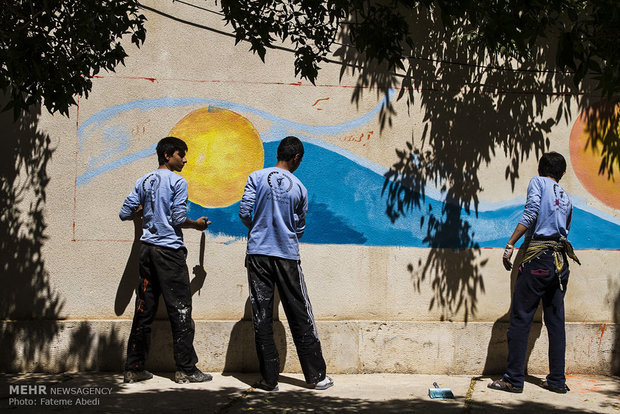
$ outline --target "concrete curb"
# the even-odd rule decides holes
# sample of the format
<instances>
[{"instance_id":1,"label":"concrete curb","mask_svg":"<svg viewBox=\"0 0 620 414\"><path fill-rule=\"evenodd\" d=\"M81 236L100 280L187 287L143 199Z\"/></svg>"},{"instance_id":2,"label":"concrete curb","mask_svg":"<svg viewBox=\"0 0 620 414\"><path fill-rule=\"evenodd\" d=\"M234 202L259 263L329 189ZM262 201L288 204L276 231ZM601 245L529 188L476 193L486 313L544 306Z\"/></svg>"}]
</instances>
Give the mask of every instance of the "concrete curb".
<instances>
[{"instance_id":1,"label":"concrete curb","mask_svg":"<svg viewBox=\"0 0 620 414\"><path fill-rule=\"evenodd\" d=\"M507 355L506 334L507 322L468 322L374 321L317 321L318 328L329 372L349 374L388 372L392 373L483 374L503 373ZM0 321L0 336L3 353L0 357L0 372L122 371L127 339L131 325L129 320L69 320L65 321ZM223 321L196 320L195 347L200 360L199 367L205 371L254 372L258 370L251 320ZM566 323L567 339L566 370L568 374L593 374L612 375L614 371L613 363L620 331L617 324L583 323ZM169 323L161 320L154 323L151 349L146 368L156 371L173 371L175 367L172 355L172 342ZM548 367L546 330L543 324L534 323L530 336L529 373L546 374ZM301 372L294 345L286 321L275 321L274 326L276 343L282 363L281 370L288 372Z\"/></svg>"}]
</instances>

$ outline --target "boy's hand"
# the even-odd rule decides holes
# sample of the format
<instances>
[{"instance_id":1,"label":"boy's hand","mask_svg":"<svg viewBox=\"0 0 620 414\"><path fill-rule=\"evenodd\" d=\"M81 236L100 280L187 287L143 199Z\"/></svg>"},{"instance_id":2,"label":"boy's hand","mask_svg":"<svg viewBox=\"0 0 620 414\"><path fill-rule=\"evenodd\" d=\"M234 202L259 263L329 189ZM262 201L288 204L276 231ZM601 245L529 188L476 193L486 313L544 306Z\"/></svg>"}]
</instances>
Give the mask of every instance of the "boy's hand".
<instances>
[{"instance_id":1,"label":"boy's hand","mask_svg":"<svg viewBox=\"0 0 620 414\"><path fill-rule=\"evenodd\" d=\"M510 260L512 255L514 251L514 246L509 244L507 244L504 251L503 256L503 263L506 270L510 271L512 268L512 264Z\"/></svg>"},{"instance_id":2,"label":"boy's hand","mask_svg":"<svg viewBox=\"0 0 620 414\"><path fill-rule=\"evenodd\" d=\"M211 221L208 221L208 217L200 217L194 222L196 223L196 227L195 228L200 231L204 231L211 223Z\"/></svg>"}]
</instances>

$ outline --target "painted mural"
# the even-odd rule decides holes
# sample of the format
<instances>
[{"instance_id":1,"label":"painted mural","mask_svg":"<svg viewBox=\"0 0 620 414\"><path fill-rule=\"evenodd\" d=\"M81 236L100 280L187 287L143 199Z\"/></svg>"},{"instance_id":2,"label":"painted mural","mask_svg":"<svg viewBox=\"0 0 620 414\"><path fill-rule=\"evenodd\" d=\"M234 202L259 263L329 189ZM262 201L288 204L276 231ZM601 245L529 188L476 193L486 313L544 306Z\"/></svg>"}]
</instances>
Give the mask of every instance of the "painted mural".
<instances>
[{"instance_id":1,"label":"painted mural","mask_svg":"<svg viewBox=\"0 0 620 414\"><path fill-rule=\"evenodd\" d=\"M335 125L313 125L294 122L257 108L224 100L195 97L181 98L162 97L128 102L101 110L79 124L78 131L79 155L88 159L84 169L77 171L76 188L86 188L97 180L105 180L107 175L137 161L153 155L156 141L167 134L183 138L189 145L188 164L182 172L189 184L189 217L208 216L214 224L207 232L214 238L223 238L227 243L245 238L248 232L238 218L238 205L247 176L252 171L275 163L278 142L287 135L297 135L305 144L304 162L296 173L308 189L310 197L307 229L303 239L304 243L428 247L426 229L420 225L421 217L429 211L441 211L443 199L441 193L434 188L426 188L425 207L393 223L385 213L384 185L387 167L372 162L328 141L329 136L344 136L363 145L372 138L371 121L375 121L385 100L362 115ZM463 211L461 216L466 218L476 246L501 248L521 215L524 196L499 203L480 203L477 215ZM577 249L620 249L620 220L590 206L578 196L571 195L575 206L573 221L580 223L571 230L571 240ZM612 208L620 208L618 182L610 181L583 167L594 163L592 156L572 150L582 143L584 126L581 118L576 122L571 138L571 163L577 165L578 177L593 195ZM148 114L149 120L161 117L173 108L182 115L172 129L138 141L130 120L137 114ZM249 118L262 120L260 129L250 122ZM130 188L128 184L117 191L128 192ZM368 130L359 134L360 128L367 125Z\"/></svg>"},{"instance_id":2,"label":"painted mural","mask_svg":"<svg viewBox=\"0 0 620 414\"><path fill-rule=\"evenodd\" d=\"M589 143L589 128L585 110L578 118L572 128L570 139L570 158L572 166L579 180L588 191L592 195L607 205L616 209L620 209L620 180L609 179L603 174L599 172L601 148L600 143L594 147ZM615 110L620 112L620 105Z\"/></svg>"}]
</instances>

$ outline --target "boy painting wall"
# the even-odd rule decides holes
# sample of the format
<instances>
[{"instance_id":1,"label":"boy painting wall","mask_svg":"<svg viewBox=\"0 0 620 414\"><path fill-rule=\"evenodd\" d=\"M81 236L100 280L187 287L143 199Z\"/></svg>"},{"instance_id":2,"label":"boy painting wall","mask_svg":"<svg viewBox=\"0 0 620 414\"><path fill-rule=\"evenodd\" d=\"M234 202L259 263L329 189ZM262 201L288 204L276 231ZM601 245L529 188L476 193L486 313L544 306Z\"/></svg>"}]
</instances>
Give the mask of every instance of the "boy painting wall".
<instances>
[{"instance_id":1,"label":"boy painting wall","mask_svg":"<svg viewBox=\"0 0 620 414\"><path fill-rule=\"evenodd\" d=\"M277 287L289 324L306 382L321 391L334 385L332 379L326 375L326 366L300 263L299 241L305 230L308 196L306 188L293 173L300 165L304 152L303 144L297 137L288 136L280 142L277 152L277 162L274 167L266 168L251 173L247 181L239 210L240 219L249 229L246 263L248 275L256 347L262 378L258 386L270 391L278 391L279 357L273 338L273 322L274 288Z\"/></svg>"},{"instance_id":2,"label":"boy painting wall","mask_svg":"<svg viewBox=\"0 0 620 414\"><path fill-rule=\"evenodd\" d=\"M554 152L542 154L538 168L538 176L531 179L527 192L527 199L522 216L506 246L503 257L504 266L508 270L512 269L511 257L514 250L514 244L525 234L526 240L523 246L527 249L520 265L511 305L510 322L507 334L508 342L508 358L506 371L503 378L489 383L489 388L510 392L522 393L524 384L526 356L529 334L533 318L539 303L542 298L544 319L549 339L549 374L541 386L553 392L566 393L569 389L566 383L565 372L565 349L566 345L564 299L568 281L569 271L567 256L579 263L567 238L571 226L572 212L572 204L568 196L559 183L566 170L566 161L562 155Z\"/></svg>"},{"instance_id":3,"label":"boy painting wall","mask_svg":"<svg viewBox=\"0 0 620 414\"><path fill-rule=\"evenodd\" d=\"M186 163L185 154L188 148L183 140L173 137L166 137L159 141L157 148L159 168L138 179L134 188L124 202L119 215L122 220L130 220L137 216L142 216L142 230L139 265L139 279L134 317L128 344L124 378L124 382L131 383L152 378L152 374L143 369L150 345L151 327L156 313L160 294L164 299L172 329L174 357L177 368L174 381L181 383L211 381L211 375L203 373L195 366L198 360L193 344L194 334L194 323L191 317L192 306L189 274L186 262L187 251L183 241L182 228L192 228L203 232L210 223L206 216L193 221L187 217L187 181L178 174Z\"/></svg>"}]
</instances>

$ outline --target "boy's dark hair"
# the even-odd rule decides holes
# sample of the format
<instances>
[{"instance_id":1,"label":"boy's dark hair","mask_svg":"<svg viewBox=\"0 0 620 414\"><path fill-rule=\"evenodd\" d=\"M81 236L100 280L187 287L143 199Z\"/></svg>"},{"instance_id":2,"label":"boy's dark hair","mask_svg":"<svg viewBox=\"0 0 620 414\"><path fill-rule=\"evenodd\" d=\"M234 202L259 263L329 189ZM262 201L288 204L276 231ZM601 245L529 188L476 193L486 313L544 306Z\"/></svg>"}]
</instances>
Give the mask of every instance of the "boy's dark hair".
<instances>
[{"instance_id":1,"label":"boy's dark hair","mask_svg":"<svg viewBox=\"0 0 620 414\"><path fill-rule=\"evenodd\" d=\"M539 175L546 177L551 177L559 181L562 177L566 170L566 162L564 157L560 154L556 152L549 152L543 154L539 160L538 171Z\"/></svg>"},{"instance_id":2,"label":"boy's dark hair","mask_svg":"<svg viewBox=\"0 0 620 414\"><path fill-rule=\"evenodd\" d=\"M188 150L186 143L182 140L178 138L174 137L165 137L158 142L156 149L157 152L159 165L162 165L166 162L165 155L172 156L176 150L177 151L184 153Z\"/></svg>"},{"instance_id":3,"label":"boy's dark hair","mask_svg":"<svg viewBox=\"0 0 620 414\"><path fill-rule=\"evenodd\" d=\"M303 156L304 152L304 148L302 142L296 137L292 136L288 136L280 142L277 151L277 161L289 161L294 158L297 153Z\"/></svg>"}]
</instances>

